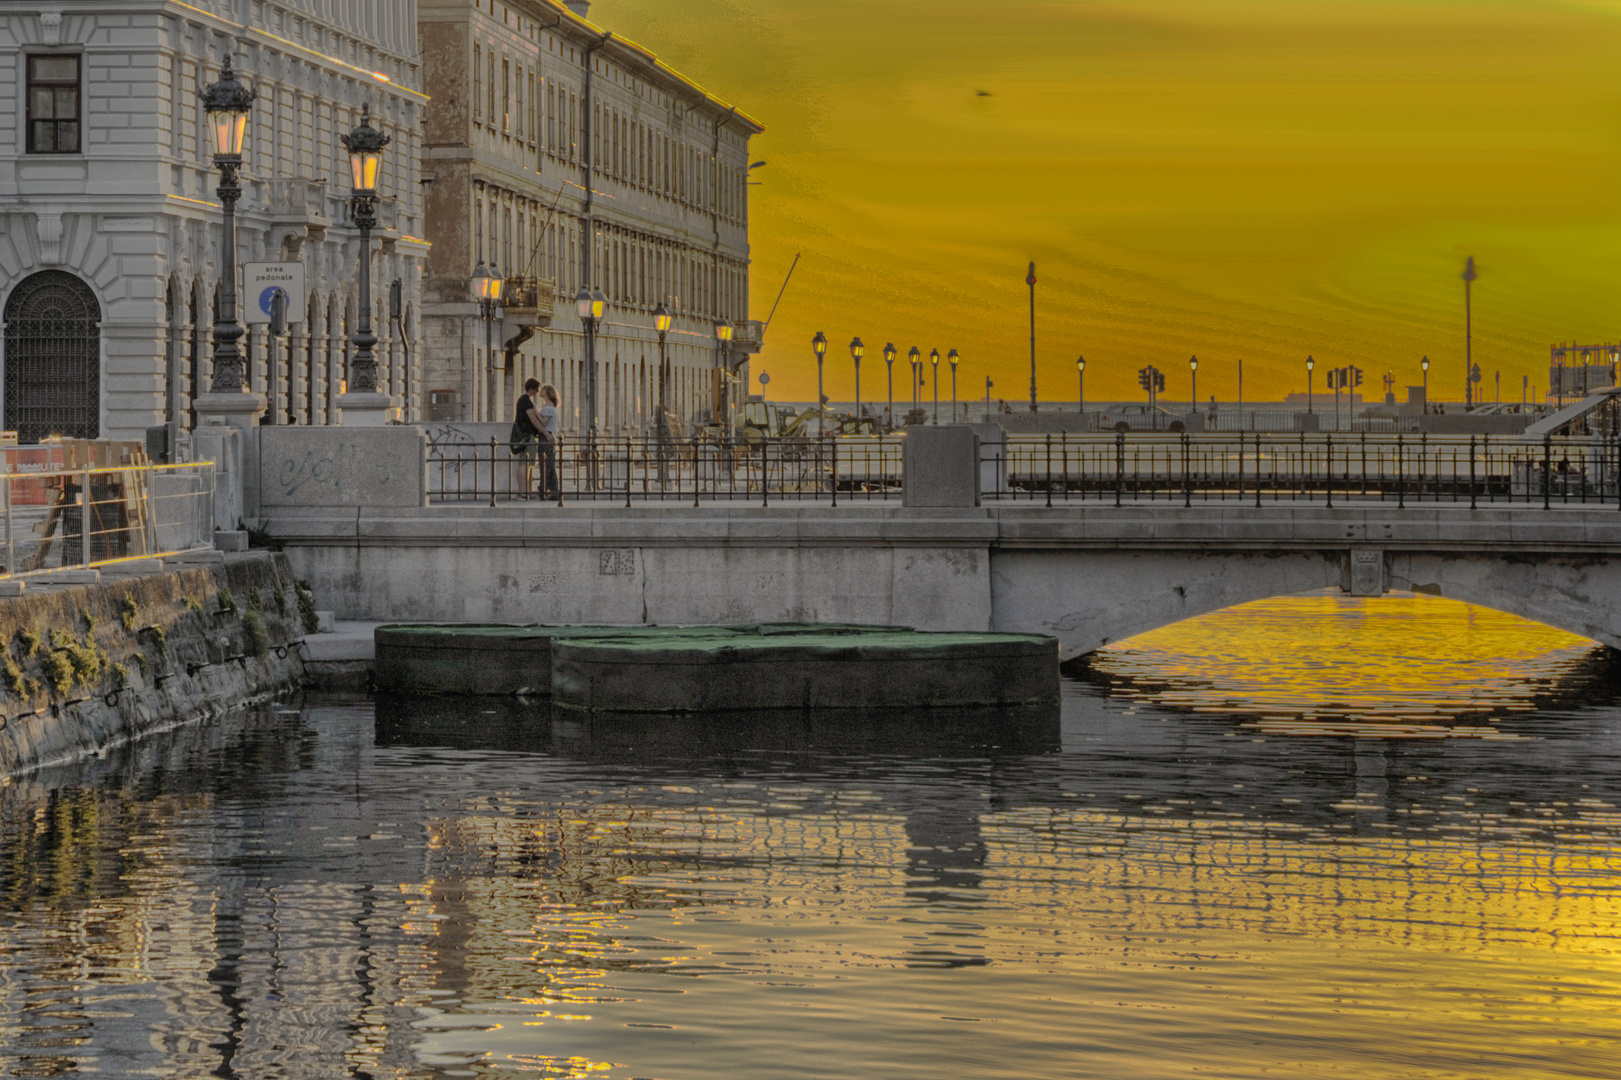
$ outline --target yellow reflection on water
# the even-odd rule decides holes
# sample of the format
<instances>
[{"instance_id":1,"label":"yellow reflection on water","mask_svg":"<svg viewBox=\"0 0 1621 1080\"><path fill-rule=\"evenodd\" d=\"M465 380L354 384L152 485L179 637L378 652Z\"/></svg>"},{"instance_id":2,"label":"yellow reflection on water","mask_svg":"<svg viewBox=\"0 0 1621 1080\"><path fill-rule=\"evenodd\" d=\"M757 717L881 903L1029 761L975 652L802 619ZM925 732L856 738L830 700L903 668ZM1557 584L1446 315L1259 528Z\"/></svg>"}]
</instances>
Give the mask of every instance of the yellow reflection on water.
<instances>
[{"instance_id":1,"label":"yellow reflection on water","mask_svg":"<svg viewBox=\"0 0 1621 1080\"><path fill-rule=\"evenodd\" d=\"M1160 705L1226 714L1247 714L1255 726L1284 733L1504 737L1490 723L1460 724L1459 718L1529 710L1602 647L1592 640L1505 613L1444 598L1401 593L1375 598L1350 597L1334 591L1261 600L1179 622L1106 647L1093 657L1092 669L1111 678L1117 695L1142 698Z\"/></svg>"}]
</instances>

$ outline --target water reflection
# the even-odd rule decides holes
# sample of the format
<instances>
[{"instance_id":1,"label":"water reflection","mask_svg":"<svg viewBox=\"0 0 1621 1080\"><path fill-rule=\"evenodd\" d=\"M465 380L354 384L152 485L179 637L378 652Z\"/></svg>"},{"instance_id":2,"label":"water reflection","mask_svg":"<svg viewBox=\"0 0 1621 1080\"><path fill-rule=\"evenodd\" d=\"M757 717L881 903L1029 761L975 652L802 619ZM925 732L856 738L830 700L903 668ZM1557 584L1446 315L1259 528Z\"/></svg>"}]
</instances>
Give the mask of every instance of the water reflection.
<instances>
[{"instance_id":1,"label":"water reflection","mask_svg":"<svg viewBox=\"0 0 1621 1080\"><path fill-rule=\"evenodd\" d=\"M1615 672L1605 649L1588 639L1497 611L1437 597L1400 593L1378 598L1355 598L1334 592L1266 599L1162 628L1101 649L1081 667L1116 695L1152 701L1157 706L1237 716L1262 729L1301 734L1372 734L1384 737L1504 737L1490 724L1510 714L1586 700L1595 693L1613 693Z\"/></svg>"},{"instance_id":2,"label":"water reflection","mask_svg":"<svg viewBox=\"0 0 1621 1080\"><path fill-rule=\"evenodd\" d=\"M1221 687L1221 715L1161 707L1149 688L1188 686L1139 660L1130 680L1095 664L1092 680L1067 682L1062 726L875 725L803 717L743 719L726 728L615 722L557 725L535 708L320 701L171 733L83 766L24 778L0 792L0 1074L264 1077L936 1077L1567 1076L1607 1076L1620 1017L1621 776L1608 654L1586 651L1559 676L1535 647L1509 657L1545 681L1515 709L1425 686L1427 714L1493 727L1518 739L1292 738L1253 727L1227 703L1253 693L1281 716L1287 694L1211 666L1192 650L1159 655ZM1470 664L1454 640L1445 664ZM1386 663L1352 634L1366 663Z\"/></svg>"}]
</instances>

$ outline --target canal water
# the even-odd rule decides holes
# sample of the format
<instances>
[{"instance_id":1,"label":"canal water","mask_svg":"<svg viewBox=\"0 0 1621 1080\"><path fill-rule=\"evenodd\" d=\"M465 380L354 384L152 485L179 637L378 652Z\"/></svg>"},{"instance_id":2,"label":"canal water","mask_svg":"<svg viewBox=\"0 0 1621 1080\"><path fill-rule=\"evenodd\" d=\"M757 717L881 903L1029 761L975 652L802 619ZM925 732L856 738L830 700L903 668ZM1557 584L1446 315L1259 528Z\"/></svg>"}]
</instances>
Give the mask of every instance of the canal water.
<instances>
[{"instance_id":1,"label":"canal water","mask_svg":"<svg viewBox=\"0 0 1621 1080\"><path fill-rule=\"evenodd\" d=\"M166 734L81 766L17 779L0 791L0 1075L287 1078L594 1076L678 1080L766 1078L1615 1077L1621 1056L1621 679L1612 653L1569 635L1437 598L1317 596L1267 600L1112 646L1066 679L1061 720L976 724L916 717L878 725L798 718L789 722L550 725L524 709L480 703L317 698Z\"/></svg>"}]
</instances>

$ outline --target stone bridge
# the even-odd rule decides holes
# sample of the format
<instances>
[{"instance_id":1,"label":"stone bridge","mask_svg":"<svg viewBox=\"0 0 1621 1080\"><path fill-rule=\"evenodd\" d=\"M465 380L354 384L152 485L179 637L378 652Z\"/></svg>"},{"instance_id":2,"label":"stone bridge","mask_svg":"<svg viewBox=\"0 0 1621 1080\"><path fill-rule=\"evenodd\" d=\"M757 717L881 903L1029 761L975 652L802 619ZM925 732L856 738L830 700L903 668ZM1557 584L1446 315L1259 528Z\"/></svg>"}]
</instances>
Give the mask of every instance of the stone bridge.
<instances>
[{"instance_id":1,"label":"stone bridge","mask_svg":"<svg viewBox=\"0 0 1621 1080\"><path fill-rule=\"evenodd\" d=\"M1221 506L1071 504L1050 509L1029 503L933 509L860 501L841 505L567 506L534 503L505 506L265 507L262 519L325 606L350 619L664 624L796 620L902 623L922 628L1039 631L1059 636L1066 659L1181 619L1261 598L1331 588L1367 595L1408 588L1507 611L1621 648L1621 511L1584 508L1396 507L1390 504Z\"/></svg>"}]
</instances>

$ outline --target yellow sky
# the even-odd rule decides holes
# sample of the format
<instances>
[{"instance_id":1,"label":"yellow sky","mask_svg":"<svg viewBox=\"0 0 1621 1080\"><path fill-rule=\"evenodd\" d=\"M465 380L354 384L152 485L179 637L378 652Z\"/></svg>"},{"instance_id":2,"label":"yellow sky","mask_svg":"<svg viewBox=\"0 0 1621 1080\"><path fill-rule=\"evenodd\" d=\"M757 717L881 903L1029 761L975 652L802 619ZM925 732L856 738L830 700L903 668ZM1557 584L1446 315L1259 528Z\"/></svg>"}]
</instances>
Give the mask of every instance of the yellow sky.
<instances>
[{"instance_id":1,"label":"yellow sky","mask_svg":"<svg viewBox=\"0 0 1621 1080\"><path fill-rule=\"evenodd\" d=\"M880 346L960 349L962 397L979 396L988 373L1000 398L1028 396L1026 260L1038 263L1037 362L1043 398L1075 399L1075 355L1088 356L1087 398L1136 397L1135 369L1152 362L1168 373L1167 397L1187 396L1187 356L1200 355L1200 397L1232 398L1242 357L1247 400L1304 389L1303 357L1364 367L1370 397L1388 368L1401 386L1419 382L1418 355L1430 355L1432 397L1461 398L1463 359L1462 262L1475 255L1475 351L1490 399L1494 371L1502 371L1503 397L1518 399L1521 374L1545 388L1548 344L1621 337L1612 312L1621 293L1621 75L1621 2L1613 0L695 0L597 0L592 19L638 41L768 125L752 156L769 161L752 191L753 317L764 318L795 252L804 254L754 369L772 375L771 398L809 398L814 392L813 332L827 332L829 394L850 395L849 337L867 342L863 396L882 394Z\"/></svg>"}]
</instances>

